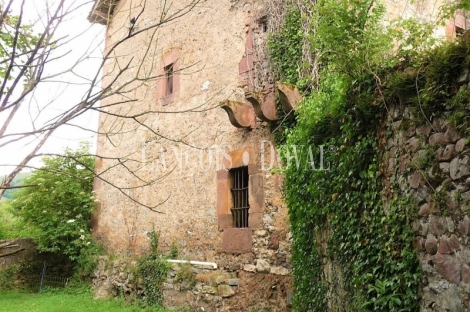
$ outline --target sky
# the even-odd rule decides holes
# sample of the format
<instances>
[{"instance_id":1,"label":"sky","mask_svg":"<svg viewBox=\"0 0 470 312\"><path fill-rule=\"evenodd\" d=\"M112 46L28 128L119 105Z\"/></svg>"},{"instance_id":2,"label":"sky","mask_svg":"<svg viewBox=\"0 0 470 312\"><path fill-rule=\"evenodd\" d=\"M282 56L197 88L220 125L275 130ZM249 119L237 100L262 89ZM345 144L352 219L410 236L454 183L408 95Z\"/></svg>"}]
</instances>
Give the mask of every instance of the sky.
<instances>
[{"instance_id":1,"label":"sky","mask_svg":"<svg viewBox=\"0 0 470 312\"><path fill-rule=\"evenodd\" d=\"M17 114L7 132L11 133L28 131L33 129L33 123L37 127L79 102L90 85L87 80L93 78L97 73L101 61L105 27L97 24L92 24L86 19L92 8L92 1L74 0L67 0L67 5L83 5L61 25L54 38L66 37L67 41L71 39L68 43L60 47L54 52L57 59L49 63L46 67L43 77L59 73L69 68L79 59L85 58L73 71L58 76L46 83L40 83L32 96L26 100L29 105L25 105ZM67 147L76 148L80 141L87 140L94 144L96 140L95 134L73 127L65 126L55 131L40 151L44 153L60 153ZM6 165L14 165L20 162L37 141L37 137L0 147L0 175L10 173L13 167ZM42 27L37 15L45 10L45 4L52 6L59 0L26 0L24 18L33 24L36 31L40 32ZM98 123L97 114L87 113L73 121L81 127L92 130L96 130ZM13 14L19 11L20 0L14 0ZM6 114L0 113L0 127L5 123ZM36 159L29 163L33 166L40 166L40 159ZM36 118L35 123L31 121Z\"/></svg>"}]
</instances>

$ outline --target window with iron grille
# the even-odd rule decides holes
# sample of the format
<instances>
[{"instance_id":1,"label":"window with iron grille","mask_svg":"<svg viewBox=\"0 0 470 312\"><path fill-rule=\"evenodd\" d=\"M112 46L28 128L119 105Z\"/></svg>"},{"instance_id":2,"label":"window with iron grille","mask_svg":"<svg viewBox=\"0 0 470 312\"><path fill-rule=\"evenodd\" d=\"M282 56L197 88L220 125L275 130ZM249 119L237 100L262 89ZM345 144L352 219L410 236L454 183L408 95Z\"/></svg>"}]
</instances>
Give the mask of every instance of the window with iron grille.
<instances>
[{"instance_id":1,"label":"window with iron grille","mask_svg":"<svg viewBox=\"0 0 470 312\"><path fill-rule=\"evenodd\" d=\"M248 167L241 167L230 170L232 180L233 184L233 188L231 189L233 202L232 214L234 227L239 228L248 228L248 212L249 208L248 193L248 184L249 178L248 171Z\"/></svg>"},{"instance_id":2,"label":"window with iron grille","mask_svg":"<svg viewBox=\"0 0 470 312\"><path fill-rule=\"evenodd\" d=\"M170 64L170 65L164 67L166 82L166 95L169 95L173 93L173 84L174 68L174 64Z\"/></svg>"}]
</instances>

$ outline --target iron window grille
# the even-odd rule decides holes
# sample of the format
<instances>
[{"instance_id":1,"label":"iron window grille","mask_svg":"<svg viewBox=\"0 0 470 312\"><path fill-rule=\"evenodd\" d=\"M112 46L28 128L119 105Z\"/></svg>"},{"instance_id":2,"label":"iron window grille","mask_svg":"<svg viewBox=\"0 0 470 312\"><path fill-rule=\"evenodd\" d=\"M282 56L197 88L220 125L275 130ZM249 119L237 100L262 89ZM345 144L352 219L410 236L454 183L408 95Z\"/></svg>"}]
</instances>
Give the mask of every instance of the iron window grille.
<instances>
[{"instance_id":1,"label":"iron window grille","mask_svg":"<svg viewBox=\"0 0 470 312\"><path fill-rule=\"evenodd\" d=\"M164 67L166 82L166 95L169 95L173 93L173 84L174 68L174 64L170 64L170 65Z\"/></svg>"},{"instance_id":2,"label":"iron window grille","mask_svg":"<svg viewBox=\"0 0 470 312\"><path fill-rule=\"evenodd\" d=\"M234 227L239 228L247 228L248 226L249 207L248 192L248 182L249 180L248 167L241 167L230 170L231 175L233 183L233 188L231 189L233 202L232 214Z\"/></svg>"}]
</instances>

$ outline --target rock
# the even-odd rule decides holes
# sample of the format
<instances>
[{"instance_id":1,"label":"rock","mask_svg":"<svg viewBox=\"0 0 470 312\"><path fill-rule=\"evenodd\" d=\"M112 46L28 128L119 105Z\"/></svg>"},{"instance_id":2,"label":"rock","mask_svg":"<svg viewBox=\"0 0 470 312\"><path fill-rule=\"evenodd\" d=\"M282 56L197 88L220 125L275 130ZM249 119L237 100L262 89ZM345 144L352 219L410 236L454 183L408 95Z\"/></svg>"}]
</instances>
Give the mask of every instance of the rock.
<instances>
[{"instance_id":1,"label":"rock","mask_svg":"<svg viewBox=\"0 0 470 312\"><path fill-rule=\"evenodd\" d=\"M444 134L439 132L439 133L432 134L429 138L429 145L431 146L442 145L445 143Z\"/></svg>"},{"instance_id":2,"label":"rock","mask_svg":"<svg viewBox=\"0 0 470 312\"><path fill-rule=\"evenodd\" d=\"M455 146L455 150L458 154L459 153L463 152L464 149L466 144L466 140L468 139L465 138L461 138L463 139L458 140Z\"/></svg>"},{"instance_id":3,"label":"rock","mask_svg":"<svg viewBox=\"0 0 470 312\"><path fill-rule=\"evenodd\" d=\"M448 239L448 243L450 248L452 252L456 252L456 251L460 250L460 242L458 238L455 234L452 234L450 238Z\"/></svg>"},{"instance_id":4,"label":"rock","mask_svg":"<svg viewBox=\"0 0 470 312\"><path fill-rule=\"evenodd\" d=\"M430 125L426 124L426 125L416 128L416 134L419 136L428 137L432 129Z\"/></svg>"},{"instance_id":5,"label":"rock","mask_svg":"<svg viewBox=\"0 0 470 312\"><path fill-rule=\"evenodd\" d=\"M405 142L405 147L409 150L414 153L418 150L420 146L420 142L418 138L414 137L411 138Z\"/></svg>"},{"instance_id":6,"label":"rock","mask_svg":"<svg viewBox=\"0 0 470 312\"><path fill-rule=\"evenodd\" d=\"M228 281L228 285L231 286L239 286L240 284L240 279L229 279Z\"/></svg>"},{"instance_id":7,"label":"rock","mask_svg":"<svg viewBox=\"0 0 470 312\"><path fill-rule=\"evenodd\" d=\"M400 156L399 165L399 172L401 173L405 172L408 166L409 160L409 155L407 154Z\"/></svg>"},{"instance_id":8,"label":"rock","mask_svg":"<svg viewBox=\"0 0 470 312\"><path fill-rule=\"evenodd\" d=\"M414 239L412 244L414 248L418 249L419 250L425 250L425 243L424 239L420 236L416 236Z\"/></svg>"},{"instance_id":9,"label":"rock","mask_svg":"<svg viewBox=\"0 0 470 312\"><path fill-rule=\"evenodd\" d=\"M418 205L423 204L426 200L427 202L430 200L430 196L426 187L419 187L414 195L416 204ZM421 179L420 183L424 184L425 180L424 178L422 179Z\"/></svg>"},{"instance_id":10,"label":"rock","mask_svg":"<svg viewBox=\"0 0 470 312\"><path fill-rule=\"evenodd\" d=\"M455 155L455 146L454 144L450 144L445 147L446 148L440 147L439 147L436 153L436 159L439 161L448 161L452 159Z\"/></svg>"},{"instance_id":11,"label":"rock","mask_svg":"<svg viewBox=\"0 0 470 312\"><path fill-rule=\"evenodd\" d=\"M438 273L445 279L450 282L455 284L459 284L460 280L460 269L461 265L459 261L451 256L447 255L443 255L439 253L433 256L434 265Z\"/></svg>"},{"instance_id":12,"label":"rock","mask_svg":"<svg viewBox=\"0 0 470 312\"><path fill-rule=\"evenodd\" d=\"M407 137L411 137L415 135L416 131L416 126L414 125L412 125L408 127L405 132L405 136Z\"/></svg>"},{"instance_id":13,"label":"rock","mask_svg":"<svg viewBox=\"0 0 470 312\"><path fill-rule=\"evenodd\" d=\"M432 126L435 131L445 132L446 131L448 127L448 123L445 119L441 118L434 118L432 122Z\"/></svg>"},{"instance_id":14,"label":"rock","mask_svg":"<svg viewBox=\"0 0 470 312\"><path fill-rule=\"evenodd\" d=\"M269 273L270 271L270 265L268 261L261 259L257 259L256 270L258 272L262 272Z\"/></svg>"},{"instance_id":15,"label":"rock","mask_svg":"<svg viewBox=\"0 0 470 312\"><path fill-rule=\"evenodd\" d=\"M463 264L461 270L461 276L462 282L466 284L470 283L470 268L467 264Z\"/></svg>"},{"instance_id":16,"label":"rock","mask_svg":"<svg viewBox=\"0 0 470 312\"><path fill-rule=\"evenodd\" d=\"M438 241L437 240L434 236L429 234L426 239L425 244L425 246L426 252L432 255L436 254L438 249L438 244L437 246Z\"/></svg>"},{"instance_id":17,"label":"rock","mask_svg":"<svg viewBox=\"0 0 470 312\"><path fill-rule=\"evenodd\" d=\"M289 307L291 307L293 303L293 292L292 290L288 290L286 291L286 295L287 299L286 297L287 305Z\"/></svg>"},{"instance_id":18,"label":"rock","mask_svg":"<svg viewBox=\"0 0 470 312\"><path fill-rule=\"evenodd\" d=\"M275 267L271 267L270 272L272 274L285 276L290 274L290 270L289 270L286 268L279 266Z\"/></svg>"},{"instance_id":19,"label":"rock","mask_svg":"<svg viewBox=\"0 0 470 312\"><path fill-rule=\"evenodd\" d=\"M460 294L459 289L457 285L450 285L449 288L442 292L442 294L438 297L437 304L440 308L439 311L444 311L461 312L465 311L464 307L462 305L462 301L460 297Z\"/></svg>"},{"instance_id":20,"label":"rock","mask_svg":"<svg viewBox=\"0 0 470 312\"><path fill-rule=\"evenodd\" d=\"M218 289L218 293L221 297L225 298L233 296L235 293L231 286L227 285L219 285L217 289Z\"/></svg>"},{"instance_id":21,"label":"rock","mask_svg":"<svg viewBox=\"0 0 470 312\"><path fill-rule=\"evenodd\" d=\"M451 249L449 245L447 236L445 235L443 235L439 240L439 245L438 252L441 254L449 254L451 253Z\"/></svg>"},{"instance_id":22,"label":"rock","mask_svg":"<svg viewBox=\"0 0 470 312\"><path fill-rule=\"evenodd\" d=\"M466 184L470 186L470 178L467 178L465 182Z\"/></svg>"},{"instance_id":23,"label":"rock","mask_svg":"<svg viewBox=\"0 0 470 312\"><path fill-rule=\"evenodd\" d=\"M409 176L408 177L408 181L409 183L412 188L417 189L420 185L423 179L421 172L417 171L414 172L414 173Z\"/></svg>"},{"instance_id":24,"label":"rock","mask_svg":"<svg viewBox=\"0 0 470 312\"><path fill-rule=\"evenodd\" d=\"M386 149L389 150L393 147L395 147L397 144L395 138L389 138L388 140L387 138L386 145Z\"/></svg>"},{"instance_id":25,"label":"rock","mask_svg":"<svg viewBox=\"0 0 470 312\"><path fill-rule=\"evenodd\" d=\"M430 213L429 205L430 204L426 203L421 206L419 211L418 214L420 217L424 217L429 215Z\"/></svg>"},{"instance_id":26,"label":"rock","mask_svg":"<svg viewBox=\"0 0 470 312\"><path fill-rule=\"evenodd\" d=\"M463 235L467 235L469 234L470 222L470 218L469 220L468 216L465 216L463 220L459 223L458 228L459 233L461 233Z\"/></svg>"},{"instance_id":27,"label":"rock","mask_svg":"<svg viewBox=\"0 0 470 312\"><path fill-rule=\"evenodd\" d=\"M467 155L461 159L457 157L452 160L449 167L450 177L454 180L456 180L466 176L470 175L470 157Z\"/></svg>"},{"instance_id":28,"label":"rock","mask_svg":"<svg viewBox=\"0 0 470 312\"><path fill-rule=\"evenodd\" d=\"M448 173L450 172L450 163L448 162L442 162L440 163L439 164L439 168L443 171L441 172Z\"/></svg>"},{"instance_id":29,"label":"rock","mask_svg":"<svg viewBox=\"0 0 470 312\"><path fill-rule=\"evenodd\" d=\"M449 143L454 143L459 139L459 135L458 134L454 129L450 128L448 128L444 135L444 140Z\"/></svg>"},{"instance_id":30,"label":"rock","mask_svg":"<svg viewBox=\"0 0 470 312\"><path fill-rule=\"evenodd\" d=\"M445 232L445 227L442 221L441 217L435 216L431 216L430 219L430 224L429 229L430 233L435 234L433 235L439 236L443 235Z\"/></svg>"},{"instance_id":31,"label":"rock","mask_svg":"<svg viewBox=\"0 0 470 312\"><path fill-rule=\"evenodd\" d=\"M442 170L440 164L438 164L436 163L431 166L427 172L427 175L429 179L437 182L441 182L445 180L447 178L447 174ZM448 172L448 167L447 170Z\"/></svg>"},{"instance_id":32,"label":"rock","mask_svg":"<svg viewBox=\"0 0 470 312\"><path fill-rule=\"evenodd\" d=\"M256 272L256 266L251 264L246 264L245 266L244 264L243 270L249 272Z\"/></svg>"},{"instance_id":33,"label":"rock","mask_svg":"<svg viewBox=\"0 0 470 312\"><path fill-rule=\"evenodd\" d=\"M446 222L446 227L450 233L453 233L455 230L455 226L454 222L451 217L447 217L445 218Z\"/></svg>"},{"instance_id":34,"label":"rock","mask_svg":"<svg viewBox=\"0 0 470 312\"><path fill-rule=\"evenodd\" d=\"M259 231L255 231L255 235L261 237L266 237L267 235L267 231L265 230L257 230Z\"/></svg>"},{"instance_id":35,"label":"rock","mask_svg":"<svg viewBox=\"0 0 470 312\"><path fill-rule=\"evenodd\" d=\"M212 286L206 285L204 285L202 289L202 292L210 294L218 294L218 288Z\"/></svg>"},{"instance_id":36,"label":"rock","mask_svg":"<svg viewBox=\"0 0 470 312\"><path fill-rule=\"evenodd\" d=\"M270 236L268 244L268 248L276 250L279 248L279 235L276 233L274 233Z\"/></svg>"}]
</instances>

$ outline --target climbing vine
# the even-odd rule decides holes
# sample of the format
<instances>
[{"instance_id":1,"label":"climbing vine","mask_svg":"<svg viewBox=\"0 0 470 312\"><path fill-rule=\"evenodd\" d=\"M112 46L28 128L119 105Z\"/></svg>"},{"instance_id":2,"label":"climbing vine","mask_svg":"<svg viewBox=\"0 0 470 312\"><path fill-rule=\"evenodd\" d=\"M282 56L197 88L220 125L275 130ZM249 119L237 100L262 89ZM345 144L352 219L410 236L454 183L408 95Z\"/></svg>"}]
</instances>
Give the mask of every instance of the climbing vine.
<instances>
[{"instance_id":1,"label":"climbing vine","mask_svg":"<svg viewBox=\"0 0 470 312\"><path fill-rule=\"evenodd\" d=\"M410 122L417 124L428 122L446 110L452 109L451 123L462 132L469 133L470 96L466 88L459 88L456 74L469 66L469 44L463 41L435 46L436 41L430 37L434 25L419 23L412 19L394 21L388 29L383 28L381 22L385 12L384 6L378 1L351 0L319 0L311 7L291 8L281 31L271 37L270 52L278 79L297 84L304 93L304 99L295 114L288 121L276 126L276 139L282 148L285 174L284 194L289 210L293 239L293 267L295 292L294 302L297 311L326 311L328 302L340 311L417 311L419 302L418 293L422 274L416 250L412 246L413 237L412 222L417 214L416 202L400 189L400 179L391 179L385 186L384 142L394 135L388 116L390 107L394 105L407 106L415 117ZM318 82L310 89L303 88L306 84L297 77L300 39L303 35L300 9L310 12L310 29L311 50L319 67ZM433 165L432 150L423 162L423 166ZM320 156L324 166L318 167ZM293 148L298 159L293 160Z\"/></svg>"},{"instance_id":2,"label":"climbing vine","mask_svg":"<svg viewBox=\"0 0 470 312\"><path fill-rule=\"evenodd\" d=\"M167 273L169 269L169 265L166 258L158 248L159 235L154 231L149 232L150 242L150 248L147 255L139 260L138 265L138 275L145 290L145 301L149 306L158 305L162 305L163 301L163 284L167 277Z\"/></svg>"}]
</instances>

